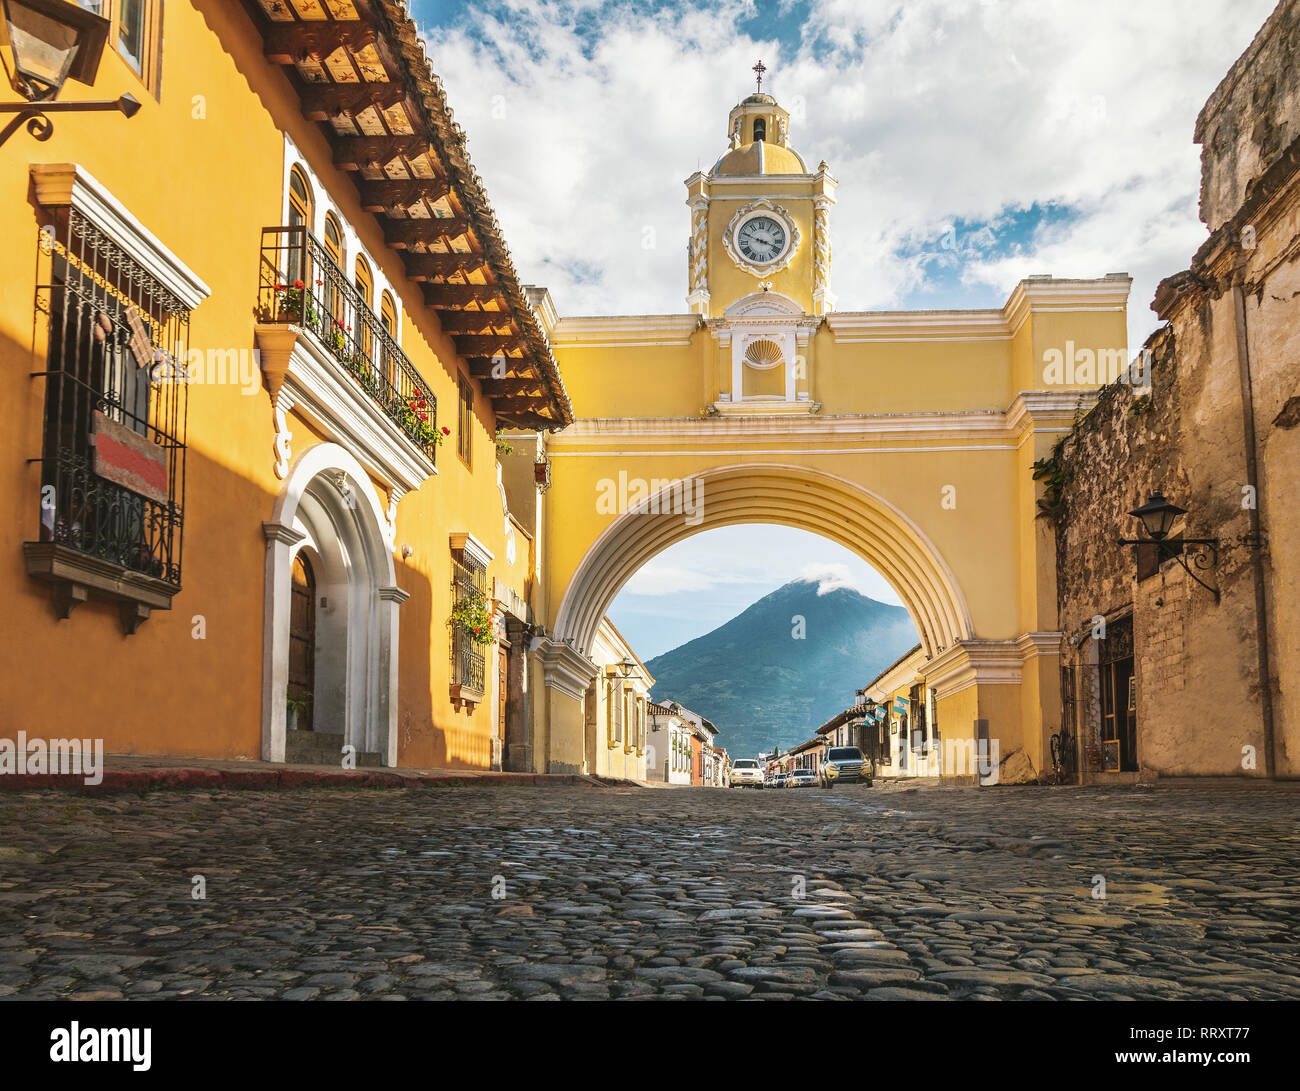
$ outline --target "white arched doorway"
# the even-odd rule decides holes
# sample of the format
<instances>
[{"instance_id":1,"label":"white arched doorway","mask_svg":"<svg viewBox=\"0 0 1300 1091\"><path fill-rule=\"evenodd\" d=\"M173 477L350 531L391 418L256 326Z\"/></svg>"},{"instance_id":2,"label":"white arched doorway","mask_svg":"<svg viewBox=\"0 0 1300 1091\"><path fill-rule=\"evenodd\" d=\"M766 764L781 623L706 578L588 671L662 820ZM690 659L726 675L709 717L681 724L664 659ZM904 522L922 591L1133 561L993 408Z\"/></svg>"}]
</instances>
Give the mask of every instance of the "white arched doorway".
<instances>
[{"instance_id":1,"label":"white arched doorway","mask_svg":"<svg viewBox=\"0 0 1300 1091\"><path fill-rule=\"evenodd\" d=\"M385 766L397 763L398 608L409 594L395 586L395 570L384 532L386 521L377 496L363 467L344 447L324 442L299 453L287 474L270 520L262 524L267 545L262 728L262 760L285 761L294 561L300 553L309 561L315 581L312 727L322 738L339 739L358 754L375 753Z\"/></svg>"}]
</instances>

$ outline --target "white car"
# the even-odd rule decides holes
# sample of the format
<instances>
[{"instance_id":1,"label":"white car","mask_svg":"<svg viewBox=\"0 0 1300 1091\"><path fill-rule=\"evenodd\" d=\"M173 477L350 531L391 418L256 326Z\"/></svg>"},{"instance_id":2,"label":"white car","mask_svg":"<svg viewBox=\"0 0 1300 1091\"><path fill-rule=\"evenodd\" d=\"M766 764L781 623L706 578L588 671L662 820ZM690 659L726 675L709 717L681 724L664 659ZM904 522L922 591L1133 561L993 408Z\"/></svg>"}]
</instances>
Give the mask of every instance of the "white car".
<instances>
[{"instance_id":1,"label":"white car","mask_svg":"<svg viewBox=\"0 0 1300 1091\"><path fill-rule=\"evenodd\" d=\"M753 787L761 789L765 786L765 780L762 768L755 759L738 759L732 762L731 775L731 787Z\"/></svg>"},{"instance_id":2,"label":"white car","mask_svg":"<svg viewBox=\"0 0 1300 1091\"><path fill-rule=\"evenodd\" d=\"M791 788L808 787L816 787L818 783L818 777L811 769L800 768L794 770L790 773L785 786Z\"/></svg>"}]
</instances>

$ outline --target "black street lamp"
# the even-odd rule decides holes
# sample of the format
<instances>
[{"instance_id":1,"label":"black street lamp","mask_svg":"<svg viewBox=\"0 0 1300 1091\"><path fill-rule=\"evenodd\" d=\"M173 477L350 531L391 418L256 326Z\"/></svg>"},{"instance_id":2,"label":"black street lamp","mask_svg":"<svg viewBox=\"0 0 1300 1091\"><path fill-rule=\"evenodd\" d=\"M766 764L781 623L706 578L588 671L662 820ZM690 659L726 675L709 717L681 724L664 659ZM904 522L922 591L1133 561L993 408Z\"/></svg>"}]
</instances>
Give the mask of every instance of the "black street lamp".
<instances>
[{"instance_id":1,"label":"black street lamp","mask_svg":"<svg viewBox=\"0 0 1300 1091\"><path fill-rule=\"evenodd\" d=\"M0 133L1 145L23 124L38 141L48 140L54 130L47 114L58 112L119 111L129 119L141 106L131 94L124 94L115 100L54 102L68 78L92 86L110 29L110 21L70 0L2 0L4 18L0 28L0 43L8 54L7 65L12 65L9 82L25 101L14 103L0 103L0 112L17 115Z\"/></svg>"},{"instance_id":2,"label":"black street lamp","mask_svg":"<svg viewBox=\"0 0 1300 1091\"><path fill-rule=\"evenodd\" d=\"M1220 591L1198 577L1191 566L1203 572L1216 566L1218 539L1206 538L1170 537L1173 526L1180 516L1187 514L1187 510L1169 501L1160 491L1155 491L1146 503L1132 510L1129 514L1140 520L1148 536L1143 539L1118 539L1119 544L1138 546L1154 546L1159 563L1172 559L1177 560L1192 579L1212 593L1216 604L1220 601Z\"/></svg>"}]
</instances>

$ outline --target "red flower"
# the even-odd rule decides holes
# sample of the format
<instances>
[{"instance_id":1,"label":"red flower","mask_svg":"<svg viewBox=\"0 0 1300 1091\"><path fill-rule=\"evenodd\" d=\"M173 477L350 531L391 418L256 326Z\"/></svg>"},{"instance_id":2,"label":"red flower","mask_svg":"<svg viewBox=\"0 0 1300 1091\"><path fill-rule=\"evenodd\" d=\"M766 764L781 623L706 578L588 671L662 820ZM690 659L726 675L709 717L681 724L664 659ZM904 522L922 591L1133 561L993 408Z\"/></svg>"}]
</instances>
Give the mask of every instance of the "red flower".
<instances>
[{"instance_id":1,"label":"red flower","mask_svg":"<svg viewBox=\"0 0 1300 1091\"><path fill-rule=\"evenodd\" d=\"M305 286L303 280L299 279L295 281L293 287L298 290L302 290Z\"/></svg>"},{"instance_id":2,"label":"red flower","mask_svg":"<svg viewBox=\"0 0 1300 1091\"><path fill-rule=\"evenodd\" d=\"M450 429L444 425L441 429L442 434L446 436L450 436Z\"/></svg>"},{"instance_id":3,"label":"red flower","mask_svg":"<svg viewBox=\"0 0 1300 1091\"><path fill-rule=\"evenodd\" d=\"M273 290L277 292L282 292L286 290L285 286L281 284L275 284Z\"/></svg>"}]
</instances>

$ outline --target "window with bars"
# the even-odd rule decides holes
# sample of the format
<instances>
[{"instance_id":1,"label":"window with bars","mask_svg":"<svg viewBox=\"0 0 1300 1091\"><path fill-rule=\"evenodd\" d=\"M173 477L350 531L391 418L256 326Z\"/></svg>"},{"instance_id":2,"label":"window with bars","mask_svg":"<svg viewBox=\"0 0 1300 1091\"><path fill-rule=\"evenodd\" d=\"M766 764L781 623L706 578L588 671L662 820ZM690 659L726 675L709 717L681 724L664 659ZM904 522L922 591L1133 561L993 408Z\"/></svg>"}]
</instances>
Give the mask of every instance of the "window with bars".
<instances>
[{"instance_id":1,"label":"window with bars","mask_svg":"<svg viewBox=\"0 0 1300 1091\"><path fill-rule=\"evenodd\" d=\"M164 608L180 587L186 446L188 307L101 228L74 207L58 207L40 235L37 318L45 323L44 410L39 505L39 541L26 546L29 572L59 584L76 583L78 602L90 586L119 599L134 599Z\"/></svg>"},{"instance_id":2,"label":"window with bars","mask_svg":"<svg viewBox=\"0 0 1300 1091\"><path fill-rule=\"evenodd\" d=\"M453 626L451 638L451 685L482 695L485 691L485 655L469 636L459 626ZM459 603L472 598L486 599L486 570L465 552L459 550L459 556L454 556L452 562L452 603Z\"/></svg>"}]
</instances>

